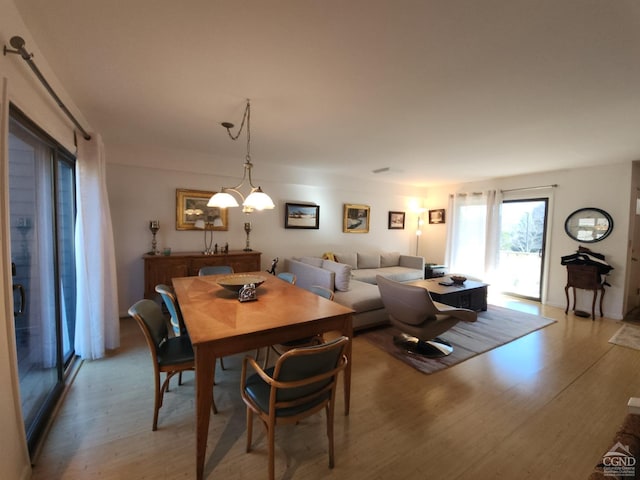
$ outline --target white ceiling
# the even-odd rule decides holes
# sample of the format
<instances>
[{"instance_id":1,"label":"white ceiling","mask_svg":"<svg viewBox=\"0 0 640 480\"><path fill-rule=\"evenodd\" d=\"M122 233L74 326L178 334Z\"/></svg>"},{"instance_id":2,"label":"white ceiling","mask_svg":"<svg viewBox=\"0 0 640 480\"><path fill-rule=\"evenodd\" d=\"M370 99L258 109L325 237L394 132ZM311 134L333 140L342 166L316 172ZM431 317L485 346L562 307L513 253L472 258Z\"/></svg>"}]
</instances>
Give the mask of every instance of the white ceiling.
<instances>
[{"instance_id":1,"label":"white ceiling","mask_svg":"<svg viewBox=\"0 0 640 480\"><path fill-rule=\"evenodd\" d=\"M207 0L16 0L17 6L37 44L92 128L102 134L106 144L138 144L205 153L219 159L243 159L243 146L229 140L219 122L230 121L239 126L246 97L252 102L252 151L256 169L271 165L321 168L340 175L422 185L433 185L640 159L640 3L636 0L250 0L223 1ZM392 170L376 176L370 171L385 167Z\"/></svg>"}]
</instances>

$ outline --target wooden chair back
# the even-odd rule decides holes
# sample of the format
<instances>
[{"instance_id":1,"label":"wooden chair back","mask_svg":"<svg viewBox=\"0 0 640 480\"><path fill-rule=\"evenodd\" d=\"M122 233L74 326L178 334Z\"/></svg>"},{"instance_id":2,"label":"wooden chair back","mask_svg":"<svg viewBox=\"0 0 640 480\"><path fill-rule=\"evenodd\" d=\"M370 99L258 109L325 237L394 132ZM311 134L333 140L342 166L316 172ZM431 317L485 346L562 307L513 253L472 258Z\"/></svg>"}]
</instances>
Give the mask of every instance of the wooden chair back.
<instances>
[{"instance_id":1,"label":"wooden chair back","mask_svg":"<svg viewBox=\"0 0 640 480\"><path fill-rule=\"evenodd\" d=\"M267 429L269 456L269 479L274 480L275 425L285 423L295 423L325 408L327 417L327 434L329 441L329 467L334 468L334 450L333 427L335 396L338 374L346 367L347 361L345 350L349 339L343 336L334 340L315 346L292 349L284 353L277 361L273 369L263 370L252 357L248 356L244 358L241 379L241 395L247 407L247 453L251 448L253 413L257 414ZM256 373L248 377L249 368L253 369Z\"/></svg>"}]
</instances>

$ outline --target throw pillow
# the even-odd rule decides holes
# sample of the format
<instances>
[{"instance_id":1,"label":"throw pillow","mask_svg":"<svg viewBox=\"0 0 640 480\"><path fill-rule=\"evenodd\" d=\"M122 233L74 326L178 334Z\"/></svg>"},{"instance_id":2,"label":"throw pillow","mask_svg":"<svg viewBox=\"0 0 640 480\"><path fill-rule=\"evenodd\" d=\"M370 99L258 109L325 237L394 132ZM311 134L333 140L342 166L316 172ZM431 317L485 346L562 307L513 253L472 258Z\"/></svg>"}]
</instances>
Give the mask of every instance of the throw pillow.
<instances>
[{"instance_id":1,"label":"throw pillow","mask_svg":"<svg viewBox=\"0 0 640 480\"><path fill-rule=\"evenodd\" d=\"M400 262L400 253L396 252L383 252L380 256L380 267L387 267L398 266Z\"/></svg>"},{"instance_id":2,"label":"throw pillow","mask_svg":"<svg viewBox=\"0 0 640 480\"><path fill-rule=\"evenodd\" d=\"M353 269L357 269L357 253L334 253L335 261L341 263L349 265Z\"/></svg>"},{"instance_id":3,"label":"throw pillow","mask_svg":"<svg viewBox=\"0 0 640 480\"><path fill-rule=\"evenodd\" d=\"M368 269L373 268L375 269L380 268L380 255L377 253L374 254L370 253L357 253L357 263L358 269Z\"/></svg>"},{"instance_id":4,"label":"throw pillow","mask_svg":"<svg viewBox=\"0 0 640 480\"><path fill-rule=\"evenodd\" d=\"M324 260L323 263L322 268L335 272L335 289L339 291L349 291L350 287L351 269L349 265L328 260Z\"/></svg>"},{"instance_id":5,"label":"throw pillow","mask_svg":"<svg viewBox=\"0 0 640 480\"><path fill-rule=\"evenodd\" d=\"M322 255L322 259L330 260L332 261L336 261L334 254L331 252L326 252Z\"/></svg>"},{"instance_id":6,"label":"throw pillow","mask_svg":"<svg viewBox=\"0 0 640 480\"><path fill-rule=\"evenodd\" d=\"M303 263L311 265L317 267L322 267L323 261L323 259L319 257L301 257L300 260Z\"/></svg>"}]
</instances>

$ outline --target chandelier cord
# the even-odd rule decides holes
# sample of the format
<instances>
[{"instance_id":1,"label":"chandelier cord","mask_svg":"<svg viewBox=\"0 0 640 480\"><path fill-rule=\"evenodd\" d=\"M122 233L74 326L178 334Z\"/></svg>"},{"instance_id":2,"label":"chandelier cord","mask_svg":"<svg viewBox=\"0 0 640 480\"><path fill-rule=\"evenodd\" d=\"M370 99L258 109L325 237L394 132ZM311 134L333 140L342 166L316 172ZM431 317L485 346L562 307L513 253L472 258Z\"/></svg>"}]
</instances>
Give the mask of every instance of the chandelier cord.
<instances>
[{"instance_id":1,"label":"chandelier cord","mask_svg":"<svg viewBox=\"0 0 640 480\"><path fill-rule=\"evenodd\" d=\"M251 161L250 142L251 138L250 133L250 101L248 98L243 117L239 129L235 135L232 134L230 129L234 126L232 125L223 123L230 138L235 141L239 138L243 130L245 123L247 127L246 134L247 139L246 144L245 166L241 182L236 186L231 188L227 187L223 187L223 191L228 190L232 190L239 194L244 200L244 197L237 189L243 185L245 180L248 177L250 187L254 190L257 188L253 185L251 174L251 169L252 165Z\"/></svg>"},{"instance_id":2,"label":"chandelier cord","mask_svg":"<svg viewBox=\"0 0 640 480\"><path fill-rule=\"evenodd\" d=\"M230 129L232 127L226 127L228 135L232 140L236 141L241 134L246 120L247 128L247 139L246 160L249 164L251 159L250 150L250 100L248 98L247 102L241 123L236 135L232 134Z\"/></svg>"}]
</instances>

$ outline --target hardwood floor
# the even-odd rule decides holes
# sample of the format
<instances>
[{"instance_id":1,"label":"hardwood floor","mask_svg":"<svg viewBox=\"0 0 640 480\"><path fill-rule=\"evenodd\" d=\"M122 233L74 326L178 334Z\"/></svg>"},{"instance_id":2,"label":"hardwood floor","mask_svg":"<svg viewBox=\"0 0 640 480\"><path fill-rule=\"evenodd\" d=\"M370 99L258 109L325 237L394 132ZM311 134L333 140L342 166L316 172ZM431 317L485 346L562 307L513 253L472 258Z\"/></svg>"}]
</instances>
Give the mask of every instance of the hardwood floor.
<instances>
[{"instance_id":1,"label":"hardwood floor","mask_svg":"<svg viewBox=\"0 0 640 480\"><path fill-rule=\"evenodd\" d=\"M436 374L425 375L387 355L356 336L354 340L351 414L345 418L340 391L335 419L336 467L329 471L323 413L294 426L283 426L276 431L276 478L292 480L341 479L585 479L606 450L626 412L627 398L640 395L640 352L607 343L621 324L608 319L593 320L564 315L561 309L505 300L502 305L557 319L557 323ZM158 431L152 433L153 389L151 364L141 332L131 319L122 320L122 348L105 360L83 363L33 468L33 479L187 479L195 477L194 401L193 374L186 374L183 386L173 385L160 412ZM245 453L245 411L238 391L241 356L225 357L226 371L217 371L215 393L219 414L212 416L205 474L207 479L259 479L267 477L266 441L262 426L255 424L253 452Z\"/></svg>"}]
</instances>

